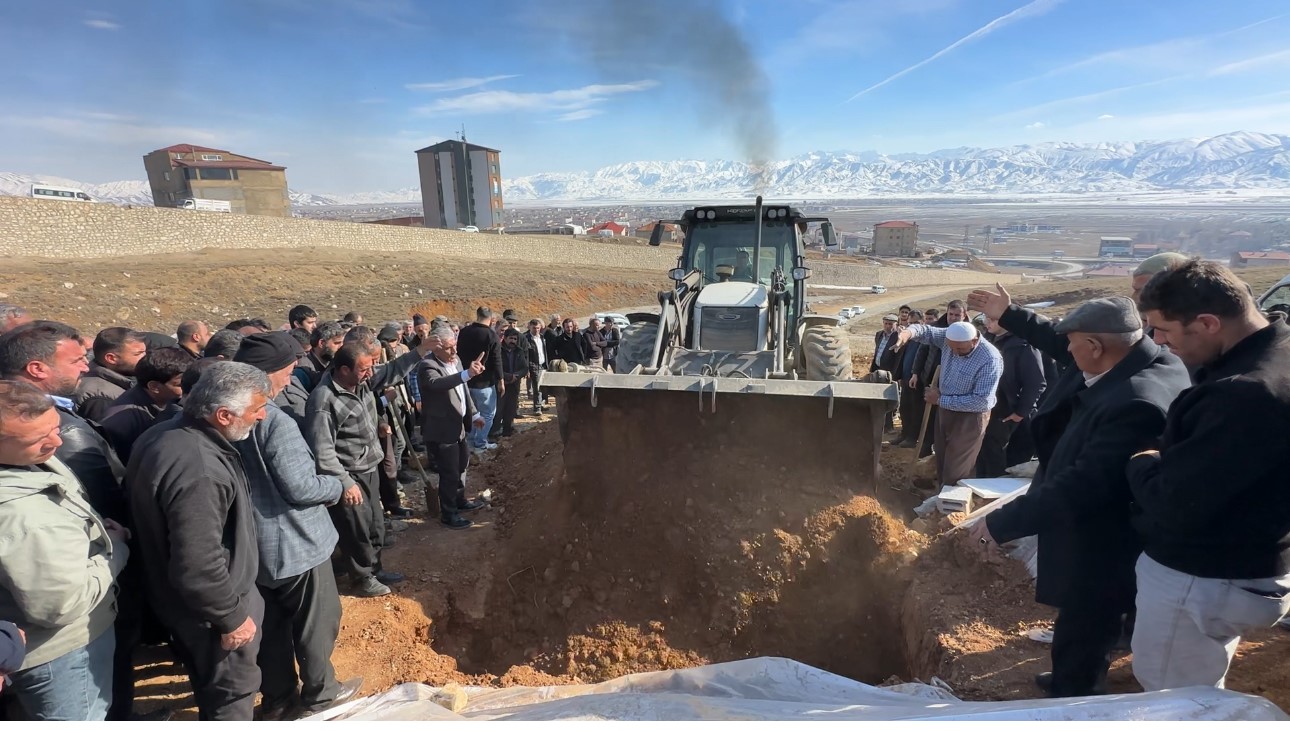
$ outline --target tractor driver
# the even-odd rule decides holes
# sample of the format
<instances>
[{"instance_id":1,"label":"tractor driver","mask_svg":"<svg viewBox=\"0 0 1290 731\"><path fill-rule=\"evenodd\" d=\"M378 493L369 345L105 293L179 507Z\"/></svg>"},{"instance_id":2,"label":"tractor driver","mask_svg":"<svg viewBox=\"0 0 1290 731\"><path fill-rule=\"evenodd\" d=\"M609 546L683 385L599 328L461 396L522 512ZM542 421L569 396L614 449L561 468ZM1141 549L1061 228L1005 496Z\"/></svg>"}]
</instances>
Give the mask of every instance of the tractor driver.
<instances>
[{"instance_id":1,"label":"tractor driver","mask_svg":"<svg viewBox=\"0 0 1290 731\"><path fill-rule=\"evenodd\" d=\"M750 254L744 250L740 250L737 254L737 261L734 273L734 278L739 280L754 281L755 275L753 271Z\"/></svg>"}]
</instances>

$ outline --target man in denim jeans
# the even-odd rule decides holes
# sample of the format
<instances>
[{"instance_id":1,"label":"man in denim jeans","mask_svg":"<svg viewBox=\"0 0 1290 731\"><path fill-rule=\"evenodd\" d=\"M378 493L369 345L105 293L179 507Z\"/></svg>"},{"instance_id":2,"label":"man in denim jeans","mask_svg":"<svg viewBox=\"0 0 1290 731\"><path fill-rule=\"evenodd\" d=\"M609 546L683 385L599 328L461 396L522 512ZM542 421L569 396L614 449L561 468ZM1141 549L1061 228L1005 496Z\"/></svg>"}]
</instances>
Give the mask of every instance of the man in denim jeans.
<instances>
[{"instance_id":1,"label":"man in denim jeans","mask_svg":"<svg viewBox=\"0 0 1290 731\"><path fill-rule=\"evenodd\" d=\"M484 426L472 428L469 437L470 447L477 454L498 448L496 444L489 441L488 436L497 413L499 397L505 393L506 386L502 380L502 364L500 340L493 326L495 318L490 308L481 306L476 311L476 321L460 330L457 339L457 352L462 363L470 363L483 354L484 372L470 380L467 384L475 407L484 421Z\"/></svg>"},{"instance_id":2,"label":"man in denim jeans","mask_svg":"<svg viewBox=\"0 0 1290 731\"><path fill-rule=\"evenodd\" d=\"M126 530L112 520L100 518L86 500L78 479L53 455L61 443L59 414L45 394L31 385L13 380L0 382L0 467L0 572L6 577L0 590L0 617L11 619L26 631L27 654L22 666L8 677L6 692L13 692L28 716L36 720L105 720L111 700L115 643L116 578L127 563Z\"/></svg>"}]
</instances>

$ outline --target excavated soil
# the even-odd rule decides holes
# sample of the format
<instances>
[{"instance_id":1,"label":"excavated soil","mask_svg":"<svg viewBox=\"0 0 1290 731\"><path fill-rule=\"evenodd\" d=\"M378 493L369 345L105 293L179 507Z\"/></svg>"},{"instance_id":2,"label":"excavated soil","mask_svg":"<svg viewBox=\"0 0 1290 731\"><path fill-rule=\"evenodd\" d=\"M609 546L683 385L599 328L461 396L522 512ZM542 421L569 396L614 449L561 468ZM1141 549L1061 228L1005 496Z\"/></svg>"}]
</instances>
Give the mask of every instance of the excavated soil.
<instances>
[{"instance_id":1,"label":"excavated soil","mask_svg":"<svg viewBox=\"0 0 1290 731\"><path fill-rule=\"evenodd\" d=\"M546 673L593 682L645 670L683 667L760 655L785 656L872 683L904 671L902 652L896 634L898 606L885 598L900 595L897 567L912 558L921 541L870 497L857 496L845 482L813 482L808 471L795 475L772 468L767 458L728 445L706 462L659 453L654 464L642 463L637 454L594 450L576 457L576 470L561 469L561 446L553 430L539 429L514 439L515 463L487 465L478 474L493 488L498 513L498 549L485 606L474 614L457 606L435 633L436 649L457 657L464 672L499 675L525 664Z\"/></svg>"}]
</instances>

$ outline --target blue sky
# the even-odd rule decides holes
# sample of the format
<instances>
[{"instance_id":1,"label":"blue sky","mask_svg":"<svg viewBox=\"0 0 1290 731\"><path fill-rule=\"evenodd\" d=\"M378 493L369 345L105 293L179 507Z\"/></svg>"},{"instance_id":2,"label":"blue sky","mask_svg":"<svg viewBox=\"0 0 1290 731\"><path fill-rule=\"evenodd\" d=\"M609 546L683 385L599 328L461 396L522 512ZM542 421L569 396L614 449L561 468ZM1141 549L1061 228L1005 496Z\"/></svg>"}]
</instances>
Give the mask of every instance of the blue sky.
<instances>
[{"instance_id":1,"label":"blue sky","mask_svg":"<svg viewBox=\"0 0 1290 731\"><path fill-rule=\"evenodd\" d=\"M1237 129L1290 134L1290 5L1280 0L1032 0L715 0L709 3L677 0L470 0L463 2L396 0L265 0L6 3L0 6L0 42L8 61L0 72L0 170L67 177L94 183L143 177L141 155L180 141L219 147L285 164L292 188L314 192L356 192L416 185L414 149L454 136L464 123L469 140L500 149L504 176L583 170L634 160L742 158L752 154L738 131L754 128L759 152L777 160L815 150L923 152L962 146L995 146L1053 141L1127 141L1213 135ZM732 64L742 43L749 62Z\"/></svg>"}]
</instances>

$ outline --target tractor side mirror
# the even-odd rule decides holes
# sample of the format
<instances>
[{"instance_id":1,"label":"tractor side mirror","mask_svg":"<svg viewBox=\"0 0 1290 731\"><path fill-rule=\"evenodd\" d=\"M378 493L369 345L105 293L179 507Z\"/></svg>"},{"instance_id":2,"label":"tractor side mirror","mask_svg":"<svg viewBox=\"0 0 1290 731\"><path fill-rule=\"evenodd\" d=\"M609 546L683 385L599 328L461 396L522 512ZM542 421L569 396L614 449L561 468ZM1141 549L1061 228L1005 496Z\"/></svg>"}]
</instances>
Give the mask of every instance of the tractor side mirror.
<instances>
[{"instance_id":1,"label":"tractor side mirror","mask_svg":"<svg viewBox=\"0 0 1290 731\"><path fill-rule=\"evenodd\" d=\"M811 275L811 269L804 266L800 266L792 268L792 275L794 280L799 282L808 279Z\"/></svg>"},{"instance_id":2,"label":"tractor side mirror","mask_svg":"<svg viewBox=\"0 0 1290 731\"><path fill-rule=\"evenodd\" d=\"M660 246L665 227L662 221L657 221L651 233L649 241L649 245L655 247Z\"/></svg>"},{"instance_id":3,"label":"tractor side mirror","mask_svg":"<svg viewBox=\"0 0 1290 731\"><path fill-rule=\"evenodd\" d=\"M687 272L684 268L679 267L669 270L669 276L673 281L680 282L684 280Z\"/></svg>"},{"instance_id":4,"label":"tractor side mirror","mask_svg":"<svg viewBox=\"0 0 1290 731\"><path fill-rule=\"evenodd\" d=\"M831 222L825 221L820 224L821 235L826 249L834 247L836 244L835 232Z\"/></svg>"}]
</instances>

